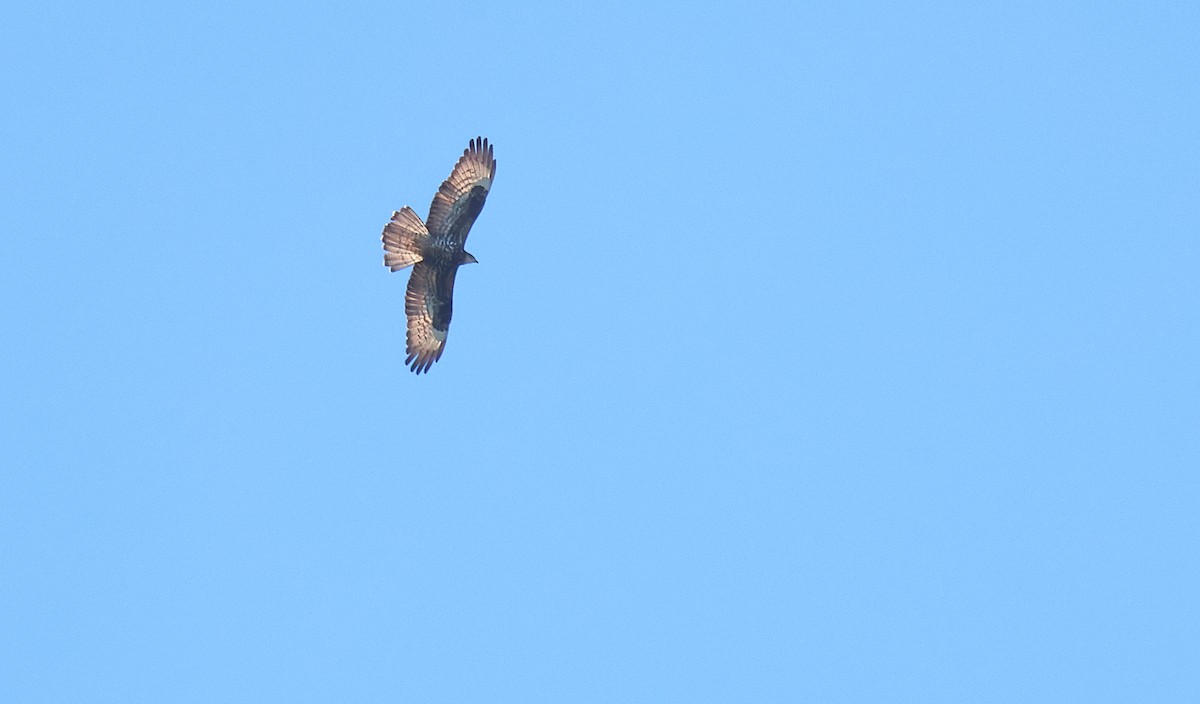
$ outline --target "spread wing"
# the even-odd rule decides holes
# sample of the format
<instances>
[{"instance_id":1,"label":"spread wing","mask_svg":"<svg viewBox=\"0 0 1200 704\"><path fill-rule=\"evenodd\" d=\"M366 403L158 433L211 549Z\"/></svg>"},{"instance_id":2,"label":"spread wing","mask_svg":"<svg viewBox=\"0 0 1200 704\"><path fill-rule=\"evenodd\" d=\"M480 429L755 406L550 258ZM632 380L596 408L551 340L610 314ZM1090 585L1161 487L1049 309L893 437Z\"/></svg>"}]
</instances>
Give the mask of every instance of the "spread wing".
<instances>
[{"instance_id":1,"label":"spread wing","mask_svg":"<svg viewBox=\"0 0 1200 704\"><path fill-rule=\"evenodd\" d=\"M439 240L448 234L460 246L464 244L470 228L481 211L495 174L496 166L492 147L485 138L479 137L472 140L450 175L443 183L432 202L426 224L429 231Z\"/></svg>"},{"instance_id":2,"label":"spread wing","mask_svg":"<svg viewBox=\"0 0 1200 704\"><path fill-rule=\"evenodd\" d=\"M413 267L407 288L405 303L407 322L407 357L404 363L415 373L427 372L432 365L442 355L452 314L452 300L456 266L438 267L425 262L418 262Z\"/></svg>"}]
</instances>

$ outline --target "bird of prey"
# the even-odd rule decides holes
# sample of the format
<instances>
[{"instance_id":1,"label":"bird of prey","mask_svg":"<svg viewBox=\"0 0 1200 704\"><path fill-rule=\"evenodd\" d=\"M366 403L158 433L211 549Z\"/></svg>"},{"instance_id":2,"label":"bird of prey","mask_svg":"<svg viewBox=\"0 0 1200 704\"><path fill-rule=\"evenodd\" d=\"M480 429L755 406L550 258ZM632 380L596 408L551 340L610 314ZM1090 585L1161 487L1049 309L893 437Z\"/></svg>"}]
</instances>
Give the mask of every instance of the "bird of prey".
<instances>
[{"instance_id":1,"label":"bird of prey","mask_svg":"<svg viewBox=\"0 0 1200 704\"><path fill-rule=\"evenodd\" d=\"M407 357L404 362L417 374L425 372L442 356L452 315L452 301L454 281L459 265L478 262L464 247L469 230L481 211L491 186L496 170L493 148L485 138L477 137L471 141L451 173L434 196L426 223L408 205L394 213L383 231L384 265L393 271L412 266L405 299L407 322Z\"/></svg>"}]
</instances>

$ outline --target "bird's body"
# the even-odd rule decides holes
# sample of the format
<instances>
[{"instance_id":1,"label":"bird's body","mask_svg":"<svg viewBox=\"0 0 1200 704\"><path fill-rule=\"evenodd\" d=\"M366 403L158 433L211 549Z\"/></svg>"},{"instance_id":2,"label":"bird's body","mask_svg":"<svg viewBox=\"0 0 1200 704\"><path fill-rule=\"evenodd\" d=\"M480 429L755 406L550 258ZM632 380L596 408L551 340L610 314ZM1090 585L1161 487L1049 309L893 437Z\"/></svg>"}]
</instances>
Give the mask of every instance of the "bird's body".
<instances>
[{"instance_id":1,"label":"bird's body","mask_svg":"<svg viewBox=\"0 0 1200 704\"><path fill-rule=\"evenodd\" d=\"M495 174L496 166L492 148L484 137L472 140L450 175L435 194L427 220L424 224L408 205L395 213L383 232L384 264L393 271L413 266L405 298L407 322L407 357L405 362L416 373L427 372L443 352L453 307L453 287L458 266L478 261L465 250L465 242L471 227L482 209Z\"/></svg>"}]
</instances>

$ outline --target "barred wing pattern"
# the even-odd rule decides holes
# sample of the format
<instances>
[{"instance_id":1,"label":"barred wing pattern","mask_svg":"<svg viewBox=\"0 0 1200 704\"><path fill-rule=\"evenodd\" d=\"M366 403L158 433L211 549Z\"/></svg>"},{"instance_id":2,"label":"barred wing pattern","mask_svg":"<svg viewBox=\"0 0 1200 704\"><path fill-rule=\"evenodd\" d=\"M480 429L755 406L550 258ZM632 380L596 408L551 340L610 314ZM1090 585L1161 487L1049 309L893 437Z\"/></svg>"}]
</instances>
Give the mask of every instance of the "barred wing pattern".
<instances>
[{"instance_id":1,"label":"barred wing pattern","mask_svg":"<svg viewBox=\"0 0 1200 704\"><path fill-rule=\"evenodd\" d=\"M496 166L492 147L486 138L472 139L450 175L443 183L432 201L426 227L435 239L446 237L459 246L463 246L468 232L482 208L495 174Z\"/></svg>"},{"instance_id":2,"label":"barred wing pattern","mask_svg":"<svg viewBox=\"0 0 1200 704\"><path fill-rule=\"evenodd\" d=\"M408 284L405 300L405 308L407 319L407 357L404 364L409 365L414 373L427 372L443 353L452 312L452 298L456 267L435 267L420 261L413 268Z\"/></svg>"}]
</instances>

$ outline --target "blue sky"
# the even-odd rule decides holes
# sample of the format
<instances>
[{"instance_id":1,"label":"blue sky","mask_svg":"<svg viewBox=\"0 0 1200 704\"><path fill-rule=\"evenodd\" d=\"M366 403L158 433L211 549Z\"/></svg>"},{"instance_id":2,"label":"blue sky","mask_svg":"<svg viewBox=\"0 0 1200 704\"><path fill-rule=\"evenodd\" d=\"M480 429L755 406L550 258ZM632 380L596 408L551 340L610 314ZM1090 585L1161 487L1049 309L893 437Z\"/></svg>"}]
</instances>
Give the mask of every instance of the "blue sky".
<instances>
[{"instance_id":1,"label":"blue sky","mask_svg":"<svg viewBox=\"0 0 1200 704\"><path fill-rule=\"evenodd\" d=\"M18 702L795 702L1196 701L1200 378L1200 12L1193 3L736 3L731 5L48 3L0 9L0 181L5 249L0 257L0 556L0 700ZM391 212L409 203L423 216L438 185L475 134L495 142L498 178L469 244L481 263L460 273L447 352L426 377L404 370L403 275L384 270L379 235Z\"/></svg>"}]
</instances>

